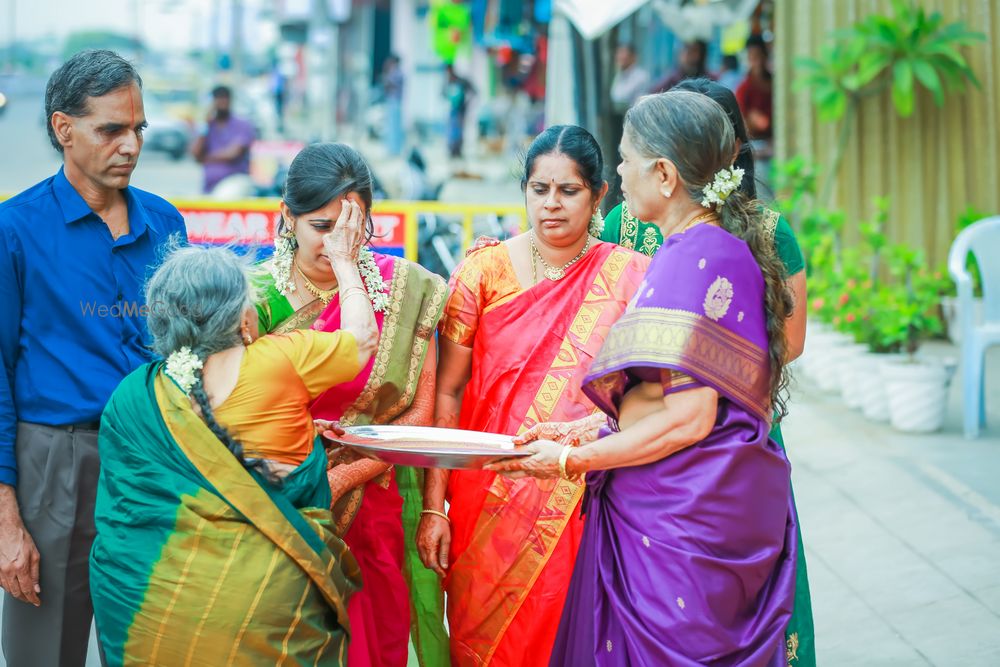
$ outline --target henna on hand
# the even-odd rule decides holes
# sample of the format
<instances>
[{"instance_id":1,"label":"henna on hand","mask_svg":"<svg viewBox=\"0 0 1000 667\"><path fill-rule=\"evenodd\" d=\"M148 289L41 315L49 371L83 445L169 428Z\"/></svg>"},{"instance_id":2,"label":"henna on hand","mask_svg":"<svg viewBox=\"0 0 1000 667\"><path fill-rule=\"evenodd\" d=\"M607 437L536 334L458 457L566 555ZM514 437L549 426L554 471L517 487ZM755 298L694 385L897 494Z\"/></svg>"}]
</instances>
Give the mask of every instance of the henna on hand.
<instances>
[{"instance_id":1,"label":"henna on hand","mask_svg":"<svg viewBox=\"0 0 1000 667\"><path fill-rule=\"evenodd\" d=\"M412 403L400 416L393 420L391 424L418 426L428 426L433 423L435 399L435 369L424 369L419 376L417 387Z\"/></svg>"}]
</instances>

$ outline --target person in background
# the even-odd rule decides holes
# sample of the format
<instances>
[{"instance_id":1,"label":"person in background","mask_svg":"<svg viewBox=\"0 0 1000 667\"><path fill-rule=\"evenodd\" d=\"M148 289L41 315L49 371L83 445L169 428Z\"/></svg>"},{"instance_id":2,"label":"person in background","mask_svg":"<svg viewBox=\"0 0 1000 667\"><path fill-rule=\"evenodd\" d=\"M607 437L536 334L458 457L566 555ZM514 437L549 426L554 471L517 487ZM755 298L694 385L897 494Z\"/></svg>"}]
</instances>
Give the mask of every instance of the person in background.
<instances>
[{"instance_id":1,"label":"person in background","mask_svg":"<svg viewBox=\"0 0 1000 667\"><path fill-rule=\"evenodd\" d=\"M221 180L237 174L249 174L250 167L249 156L251 147L256 137L256 131L252 123L236 116L232 112L232 90L225 86L217 86L212 91L212 108L204 131L193 142L191 153L196 160L203 165L203 193L210 193Z\"/></svg>"},{"instance_id":2,"label":"person in background","mask_svg":"<svg viewBox=\"0 0 1000 667\"><path fill-rule=\"evenodd\" d=\"M769 160L773 153L772 141L773 137L773 128L772 117L773 105L772 74L770 70L767 43L758 35L752 35L747 41L746 48L748 67L747 75L736 91L736 97L745 120L754 151L759 160ZM767 175L767 168L762 168L760 173Z\"/></svg>"},{"instance_id":3,"label":"person in background","mask_svg":"<svg viewBox=\"0 0 1000 667\"><path fill-rule=\"evenodd\" d=\"M401 155L405 141L403 125L403 113L402 106L404 86L404 76L401 66L400 58L394 54L389 54L384 61L381 82L384 97L386 118L385 119L385 143L389 155L395 157Z\"/></svg>"},{"instance_id":4,"label":"person in background","mask_svg":"<svg viewBox=\"0 0 1000 667\"><path fill-rule=\"evenodd\" d=\"M727 54L722 57L722 66L717 78L718 82L730 90L735 91L743 80L744 75L740 70L740 64L737 56L733 54Z\"/></svg>"},{"instance_id":5,"label":"person in background","mask_svg":"<svg viewBox=\"0 0 1000 667\"><path fill-rule=\"evenodd\" d=\"M288 90L288 78L282 70L280 63L275 63L271 75L270 87L273 100L276 119L276 129L279 134L284 134L285 128L285 112Z\"/></svg>"},{"instance_id":6,"label":"person in background","mask_svg":"<svg viewBox=\"0 0 1000 667\"><path fill-rule=\"evenodd\" d=\"M447 139L449 154L451 158L461 158L463 148L465 119L470 100L475 94L475 90L472 84L466 79L457 74L452 64L447 64L446 69L446 81L443 93L449 104L449 114L447 124Z\"/></svg>"},{"instance_id":7,"label":"person in background","mask_svg":"<svg viewBox=\"0 0 1000 667\"><path fill-rule=\"evenodd\" d=\"M692 78L713 78L707 68L707 58L708 46L705 41L698 39L685 43L681 52L677 67L654 84L649 92L657 93L669 90L682 80Z\"/></svg>"},{"instance_id":8,"label":"person in background","mask_svg":"<svg viewBox=\"0 0 1000 667\"><path fill-rule=\"evenodd\" d=\"M615 53L615 61L617 69L610 92L611 102L611 127L613 144L617 146L621 140L625 114L630 106L645 93L650 84L650 77L647 71L637 64L637 55L633 44L620 44ZM609 186L609 200L615 201L620 198L620 179L616 174Z\"/></svg>"},{"instance_id":9,"label":"person in background","mask_svg":"<svg viewBox=\"0 0 1000 667\"><path fill-rule=\"evenodd\" d=\"M625 112L649 87L650 77L647 71L637 64L637 56L634 46L630 44L622 44L617 47L615 55L615 60L617 71L612 82L610 94L614 113L623 117Z\"/></svg>"},{"instance_id":10,"label":"person in background","mask_svg":"<svg viewBox=\"0 0 1000 667\"><path fill-rule=\"evenodd\" d=\"M100 465L98 450L99 421L109 397L125 376L152 358L146 326L143 283L171 235L186 240L183 218L166 200L128 185L142 149L145 120L140 75L128 61L108 50L87 50L74 55L49 77L44 100L49 139L64 161L57 173L0 205L0 402L0 585L5 591L1 640L7 665L81 667L86 663L93 611L87 562L95 535L94 508Z\"/></svg>"}]
</instances>

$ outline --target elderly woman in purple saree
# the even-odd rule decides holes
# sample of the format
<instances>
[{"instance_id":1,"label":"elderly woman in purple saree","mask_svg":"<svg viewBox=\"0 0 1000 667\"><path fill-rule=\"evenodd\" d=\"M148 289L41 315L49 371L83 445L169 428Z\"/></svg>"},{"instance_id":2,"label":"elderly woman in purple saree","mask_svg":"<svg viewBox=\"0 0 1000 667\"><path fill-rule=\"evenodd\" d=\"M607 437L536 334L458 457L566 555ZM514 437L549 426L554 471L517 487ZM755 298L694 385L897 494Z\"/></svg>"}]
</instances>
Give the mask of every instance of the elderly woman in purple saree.
<instances>
[{"instance_id":1,"label":"elderly woman in purple saree","mask_svg":"<svg viewBox=\"0 0 1000 667\"><path fill-rule=\"evenodd\" d=\"M630 172L633 166L647 180L662 167L660 195L668 202L650 218L661 220L666 240L655 256L634 300L613 328L583 381L583 391L608 416L608 425L589 437L573 425L540 424L521 436L534 456L498 462L491 467L510 475L586 475L584 532L550 665L564 667L638 665L654 667L709 665L777 667L787 665L784 632L791 615L795 581L796 523L790 492L790 467L781 447L769 438L771 415L782 384L784 346L781 325L786 306L773 254L750 229L753 204L726 190L725 181L739 176L722 172L733 139L711 133L722 132L709 99L696 100L688 93L667 93L640 101L630 114L622 144L624 189L641 207L649 185ZM701 156L701 163L677 152L676 144L654 147L639 141L639 131L651 127L680 128L676 116L691 123L680 133L691 145L716 146L716 155ZM706 184L719 184L722 202L702 208L699 194ZM665 165L629 165L630 158L656 158ZM558 444L547 440L567 433Z\"/></svg>"},{"instance_id":2,"label":"elderly woman in purple saree","mask_svg":"<svg viewBox=\"0 0 1000 667\"><path fill-rule=\"evenodd\" d=\"M767 345L760 272L745 244L719 228L701 225L671 238L655 257L634 306L615 325L584 382L584 392L614 421L625 392L639 381L661 382L665 395L707 385L719 393L716 423L707 437L692 446L649 464L588 473L584 535L554 652L553 665L784 664L784 629L791 614L796 540L789 488L789 467L781 448L770 439Z\"/></svg>"}]
</instances>

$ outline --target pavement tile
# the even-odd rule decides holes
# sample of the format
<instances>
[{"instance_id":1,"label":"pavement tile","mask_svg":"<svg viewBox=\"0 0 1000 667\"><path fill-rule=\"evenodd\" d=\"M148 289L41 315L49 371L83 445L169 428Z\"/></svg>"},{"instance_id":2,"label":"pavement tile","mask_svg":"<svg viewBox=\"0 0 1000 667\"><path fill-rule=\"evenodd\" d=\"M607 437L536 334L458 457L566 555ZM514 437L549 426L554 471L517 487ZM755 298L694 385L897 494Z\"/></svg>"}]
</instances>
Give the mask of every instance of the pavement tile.
<instances>
[{"instance_id":1,"label":"pavement tile","mask_svg":"<svg viewBox=\"0 0 1000 667\"><path fill-rule=\"evenodd\" d=\"M989 551L978 550L961 552L935 558L934 564L951 579L974 595L979 591L1000 586L1000 545L994 544Z\"/></svg>"},{"instance_id":2,"label":"pavement tile","mask_svg":"<svg viewBox=\"0 0 1000 667\"><path fill-rule=\"evenodd\" d=\"M817 662L821 665L924 665L929 664L872 608L834 573L819 554L811 553L807 550L811 588L813 592L813 609L816 632Z\"/></svg>"},{"instance_id":3,"label":"pavement tile","mask_svg":"<svg viewBox=\"0 0 1000 667\"><path fill-rule=\"evenodd\" d=\"M994 586L978 589L972 592L972 597L978 600L996 615L1000 616L1000 586Z\"/></svg>"},{"instance_id":4,"label":"pavement tile","mask_svg":"<svg viewBox=\"0 0 1000 667\"><path fill-rule=\"evenodd\" d=\"M936 666L1000 666L1000 618L979 601L967 595L961 595L890 615L887 620L912 646Z\"/></svg>"}]
</instances>

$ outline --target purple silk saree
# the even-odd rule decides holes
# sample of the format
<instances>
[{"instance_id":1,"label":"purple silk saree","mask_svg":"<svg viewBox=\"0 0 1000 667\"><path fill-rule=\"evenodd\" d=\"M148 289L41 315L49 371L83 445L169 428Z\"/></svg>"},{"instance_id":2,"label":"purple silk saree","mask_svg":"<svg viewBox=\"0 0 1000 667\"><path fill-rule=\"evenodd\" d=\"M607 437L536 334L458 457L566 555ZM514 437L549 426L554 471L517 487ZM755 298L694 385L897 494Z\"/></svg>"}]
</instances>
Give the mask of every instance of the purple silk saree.
<instances>
[{"instance_id":1,"label":"purple silk saree","mask_svg":"<svg viewBox=\"0 0 1000 667\"><path fill-rule=\"evenodd\" d=\"M615 421L622 396L636 381L663 377L666 392L706 385L720 392L716 425L707 439L651 464L587 474L584 534L550 665L580 667L588 665L669 667L695 665L784 666L784 632L791 614L796 562L795 518L790 495L789 465L781 448L770 439L769 375L763 277L747 245L718 227L702 225L669 239L657 253L631 306L613 328L585 380L584 392Z\"/></svg>"}]
</instances>

